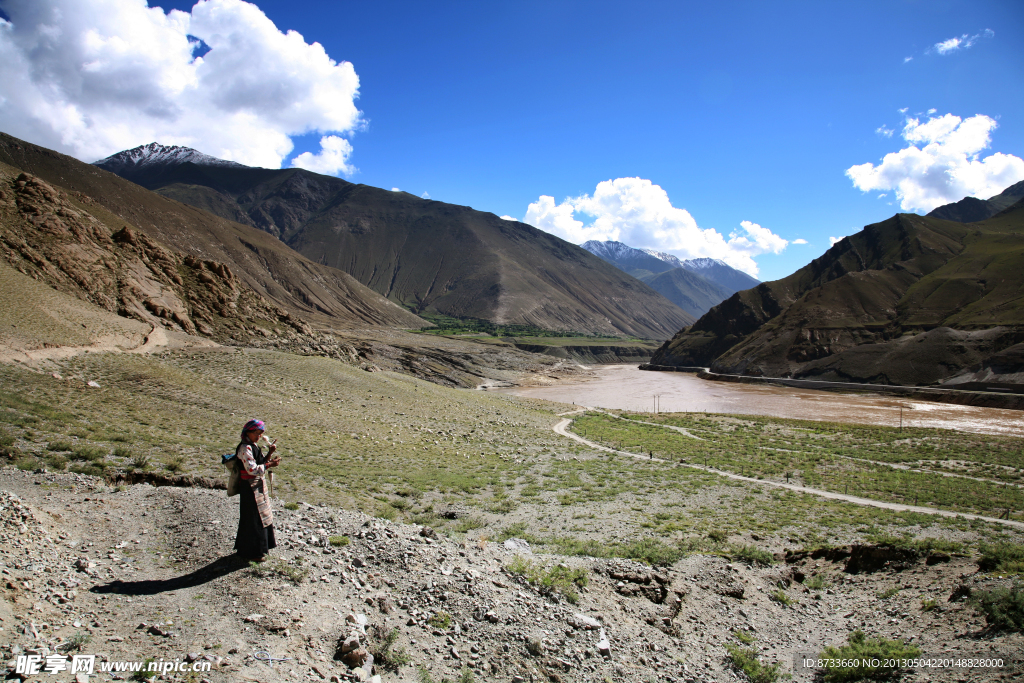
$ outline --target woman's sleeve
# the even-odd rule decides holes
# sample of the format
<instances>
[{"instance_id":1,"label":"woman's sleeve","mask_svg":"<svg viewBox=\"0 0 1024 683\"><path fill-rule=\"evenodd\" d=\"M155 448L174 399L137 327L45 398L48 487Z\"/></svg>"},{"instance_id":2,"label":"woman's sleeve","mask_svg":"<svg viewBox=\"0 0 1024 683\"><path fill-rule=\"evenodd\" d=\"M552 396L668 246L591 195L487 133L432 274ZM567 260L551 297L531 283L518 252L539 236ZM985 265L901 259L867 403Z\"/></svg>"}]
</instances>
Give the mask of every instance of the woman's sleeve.
<instances>
[{"instance_id":1,"label":"woman's sleeve","mask_svg":"<svg viewBox=\"0 0 1024 683\"><path fill-rule=\"evenodd\" d=\"M237 452L237 456L242 464L247 475L254 476L259 476L265 473L265 465L257 465L250 446L245 444L241 444Z\"/></svg>"}]
</instances>

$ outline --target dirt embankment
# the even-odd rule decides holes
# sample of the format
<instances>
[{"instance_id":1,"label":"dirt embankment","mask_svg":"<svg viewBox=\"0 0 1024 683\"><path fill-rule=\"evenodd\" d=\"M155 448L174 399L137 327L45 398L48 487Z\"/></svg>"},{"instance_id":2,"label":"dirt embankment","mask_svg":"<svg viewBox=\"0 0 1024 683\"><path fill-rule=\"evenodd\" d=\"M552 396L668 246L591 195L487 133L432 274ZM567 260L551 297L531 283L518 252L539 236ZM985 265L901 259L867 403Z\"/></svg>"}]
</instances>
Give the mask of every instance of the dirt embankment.
<instances>
[{"instance_id":1,"label":"dirt embankment","mask_svg":"<svg viewBox=\"0 0 1024 683\"><path fill-rule=\"evenodd\" d=\"M0 603L0 647L12 668L18 655L66 653L76 648L103 661L156 659L209 662L205 680L354 680L371 673L386 681L413 681L424 667L435 680L455 679L467 668L478 680L533 681L735 680L724 648L741 634L764 659L792 667L793 654L844 642L852 629L915 642L925 654L1010 657L1024 648L1024 636L985 632L981 619L962 599L973 590L1006 582L978 573L970 559L937 555L929 559L899 551L857 547L825 553L789 553L770 567L749 566L712 556L690 556L670 566L653 567L630 561L531 555L526 543L461 543L424 530L343 510L303 504L296 510L274 510L278 544L271 561L256 570L230 556L238 505L219 491L134 485L117 491L97 479L67 474L31 474L7 468L0 472L0 544L4 598ZM517 555L549 575L575 572L587 580L572 603L566 593L531 584L508 568ZM945 669L910 674L907 680L960 680L961 672ZM974 672L971 680L996 680L1003 672ZM382 645L390 632L396 633L389 652ZM804 670L794 680L811 680Z\"/></svg>"}]
</instances>

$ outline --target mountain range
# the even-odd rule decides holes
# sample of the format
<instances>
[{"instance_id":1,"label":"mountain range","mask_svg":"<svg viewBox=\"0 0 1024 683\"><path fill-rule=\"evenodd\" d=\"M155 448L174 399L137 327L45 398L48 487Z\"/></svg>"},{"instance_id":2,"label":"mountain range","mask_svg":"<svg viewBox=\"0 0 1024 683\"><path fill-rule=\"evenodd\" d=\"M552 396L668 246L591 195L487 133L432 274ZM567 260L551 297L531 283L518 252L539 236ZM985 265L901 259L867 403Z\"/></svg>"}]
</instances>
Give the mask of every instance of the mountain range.
<instances>
[{"instance_id":1,"label":"mountain range","mask_svg":"<svg viewBox=\"0 0 1024 683\"><path fill-rule=\"evenodd\" d=\"M1007 188L1000 193L986 200L979 199L974 197L967 197L957 202L938 207L927 214L927 216L960 222L975 222L987 219L1010 207L1024 197L1024 180Z\"/></svg>"},{"instance_id":2,"label":"mountain range","mask_svg":"<svg viewBox=\"0 0 1024 683\"><path fill-rule=\"evenodd\" d=\"M658 365L701 366L723 373L912 385L977 381L998 382L1024 371L1024 274L1024 202L1018 201L982 221L966 223L937 217L941 215L964 215L954 204L925 216L899 214L838 242L820 257L788 277L733 294L661 347L651 362ZM990 201L1003 202L1021 190L1019 183Z\"/></svg>"},{"instance_id":3,"label":"mountain range","mask_svg":"<svg viewBox=\"0 0 1024 683\"><path fill-rule=\"evenodd\" d=\"M674 255L649 249L638 249L616 241L591 241L582 243L581 247L644 282L691 315L699 317L737 291L756 286L759 281L717 259L705 258L682 260Z\"/></svg>"},{"instance_id":4,"label":"mountain range","mask_svg":"<svg viewBox=\"0 0 1024 683\"><path fill-rule=\"evenodd\" d=\"M471 209L350 182L300 169L260 169L224 162L186 148L167 147L155 143L113 155L93 164L158 194L265 233L315 263L343 271L371 289L416 315L440 315L576 333L665 339L696 319L648 286L582 249L529 225Z\"/></svg>"}]
</instances>

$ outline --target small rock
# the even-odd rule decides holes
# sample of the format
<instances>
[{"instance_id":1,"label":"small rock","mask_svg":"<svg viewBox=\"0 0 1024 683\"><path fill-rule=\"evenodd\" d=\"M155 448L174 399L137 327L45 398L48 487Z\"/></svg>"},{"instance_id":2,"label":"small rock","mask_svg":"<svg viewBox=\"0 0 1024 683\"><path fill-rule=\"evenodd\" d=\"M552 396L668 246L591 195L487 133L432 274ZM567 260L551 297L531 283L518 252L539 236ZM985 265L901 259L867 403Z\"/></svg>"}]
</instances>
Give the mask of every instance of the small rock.
<instances>
[{"instance_id":1,"label":"small rock","mask_svg":"<svg viewBox=\"0 0 1024 683\"><path fill-rule=\"evenodd\" d=\"M244 617L244 622L249 623L256 623L260 620L264 618L264 615L260 614L254 613Z\"/></svg>"}]
</instances>

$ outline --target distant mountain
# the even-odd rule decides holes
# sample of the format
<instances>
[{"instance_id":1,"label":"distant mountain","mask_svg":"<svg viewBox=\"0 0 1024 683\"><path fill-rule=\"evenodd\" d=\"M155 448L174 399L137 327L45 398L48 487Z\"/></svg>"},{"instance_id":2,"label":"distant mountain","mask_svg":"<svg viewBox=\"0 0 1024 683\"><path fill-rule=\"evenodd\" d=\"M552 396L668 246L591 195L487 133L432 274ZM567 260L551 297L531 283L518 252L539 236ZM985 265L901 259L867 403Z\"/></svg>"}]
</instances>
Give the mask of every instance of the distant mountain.
<instances>
[{"instance_id":1,"label":"distant mountain","mask_svg":"<svg viewBox=\"0 0 1024 683\"><path fill-rule=\"evenodd\" d=\"M191 163L202 166L248 168L244 165L210 156L188 147L176 146L166 146L154 142L128 150L123 151L96 162L93 164L120 175L129 174L136 170L151 166L172 164Z\"/></svg>"},{"instance_id":2,"label":"distant mountain","mask_svg":"<svg viewBox=\"0 0 1024 683\"><path fill-rule=\"evenodd\" d=\"M683 268L709 281L725 292L724 298L736 292L756 286L759 281L719 260L710 258L701 258L682 260L671 254L650 249L638 249L616 241L598 241L592 240L579 245L583 248L639 279L644 279L652 275L657 275L675 268Z\"/></svg>"},{"instance_id":3,"label":"distant mountain","mask_svg":"<svg viewBox=\"0 0 1024 683\"><path fill-rule=\"evenodd\" d=\"M1002 192L986 200L968 197L956 202L938 207L927 214L927 216L966 223L981 221L994 216L1024 198L1024 180L1007 188Z\"/></svg>"},{"instance_id":4,"label":"distant mountain","mask_svg":"<svg viewBox=\"0 0 1024 683\"><path fill-rule=\"evenodd\" d=\"M720 286L728 295L757 286L760 281L718 259L705 258L689 259L682 262L682 266Z\"/></svg>"},{"instance_id":5,"label":"distant mountain","mask_svg":"<svg viewBox=\"0 0 1024 683\"><path fill-rule=\"evenodd\" d=\"M362 285L348 274L309 260L264 232L170 200L114 175L72 158L0 133L0 168L12 173L25 172L41 181L38 192L46 201L39 200L34 225L42 231L43 244L29 244L27 233L14 222L6 231L12 238L11 254L19 253L55 287L84 287L83 296L123 315L154 316L189 332L203 323L215 330L248 325L253 316L296 317L317 325L337 329L385 326L420 328L428 323ZM101 230L65 235L59 225L73 222L106 226ZM137 253L139 266L119 253L130 247ZM111 247L109 233L120 234L124 247ZM199 296L192 286L210 290ZM236 306L253 311L242 316ZM55 233L45 235L50 222ZM207 294L218 295L211 304Z\"/></svg>"},{"instance_id":6,"label":"distant mountain","mask_svg":"<svg viewBox=\"0 0 1024 683\"><path fill-rule=\"evenodd\" d=\"M719 303L728 298L731 294L709 280L685 268L679 267L656 274L641 276L640 279L688 313L698 318Z\"/></svg>"},{"instance_id":7,"label":"distant mountain","mask_svg":"<svg viewBox=\"0 0 1024 683\"><path fill-rule=\"evenodd\" d=\"M154 144L112 156L95 164L160 194L264 231L316 263L340 269L383 296L417 314L436 314L581 333L665 339L695 319L652 289L582 249L531 226L472 209L349 182L299 169L260 169L231 164L213 164L193 150L167 148Z\"/></svg>"},{"instance_id":8,"label":"distant mountain","mask_svg":"<svg viewBox=\"0 0 1024 683\"><path fill-rule=\"evenodd\" d=\"M891 384L926 385L966 378L971 381L1020 371L1024 335L1024 200L990 218L970 225L912 214L899 214L842 240L813 262L785 278L734 294L662 346L651 361L656 365L709 366L718 372Z\"/></svg>"},{"instance_id":9,"label":"distant mountain","mask_svg":"<svg viewBox=\"0 0 1024 683\"><path fill-rule=\"evenodd\" d=\"M638 278L643 276L657 274L676 267L681 267L677 264L669 263L660 257L643 250L637 249L616 241L598 241L592 240L579 245L584 249L625 272Z\"/></svg>"}]
</instances>

